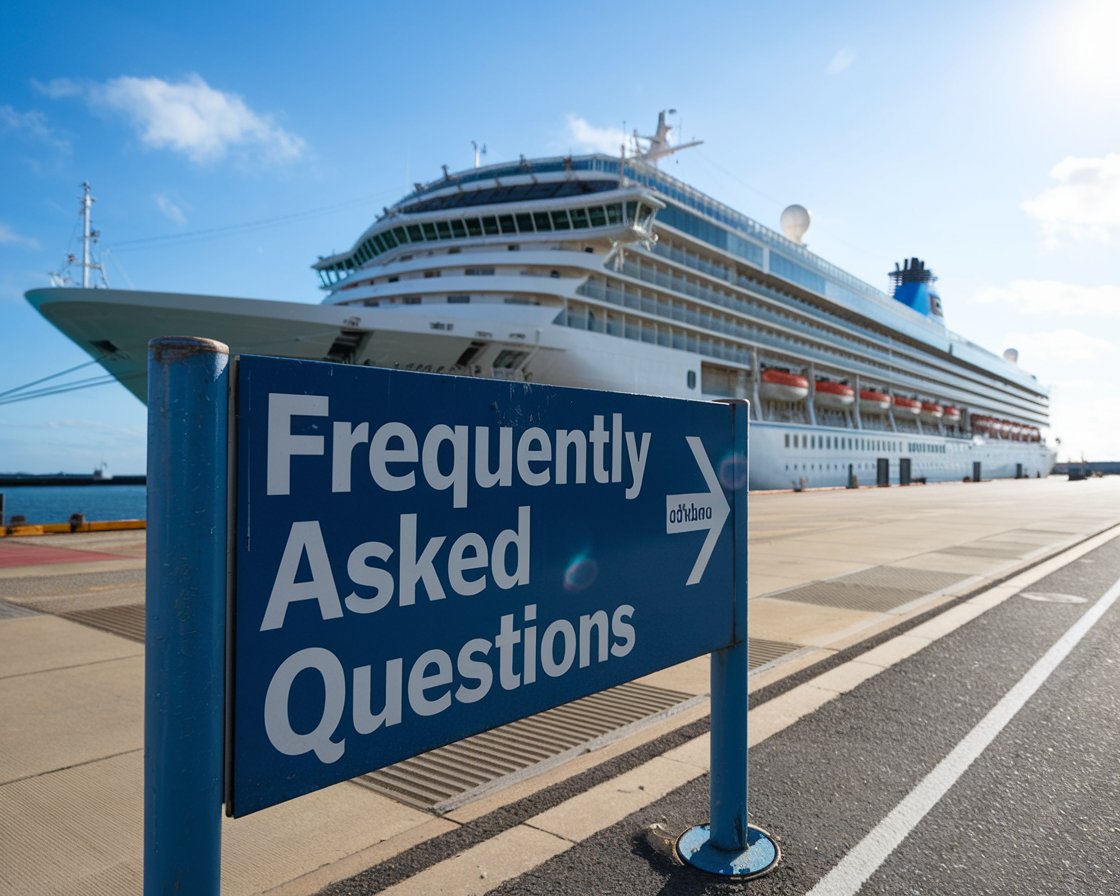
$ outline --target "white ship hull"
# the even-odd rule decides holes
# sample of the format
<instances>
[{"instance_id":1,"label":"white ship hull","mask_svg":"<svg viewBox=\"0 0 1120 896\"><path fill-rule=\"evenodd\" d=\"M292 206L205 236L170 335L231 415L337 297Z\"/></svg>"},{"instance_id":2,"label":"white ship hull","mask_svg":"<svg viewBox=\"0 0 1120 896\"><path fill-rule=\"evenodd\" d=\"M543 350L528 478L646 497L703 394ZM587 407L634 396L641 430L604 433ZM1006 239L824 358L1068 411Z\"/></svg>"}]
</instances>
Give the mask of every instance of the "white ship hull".
<instances>
[{"instance_id":1,"label":"white ship hull","mask_svg":"<svg viewBox=\"0 0 1120 896\"><path fill-rule=\"evenodd\" d=\"M226 343L233 354L268 354L311 360L330 360L443 374L500 377L565 386L705 399L725 398L686 388L701 376L701 358L693 353L553 324L556 307L519 305L431 306L420 305L372 309L210 296L103 289L51 288L29 291L28 300L57 328L92 355L141 401L146 401L146 357L148 340L165 335L199 335ZM921 434L758 420L751 424L750 487L755 490L845 486L853 475L861 485L875 484L880 459L887 459L890 483L899 483L902 461L909 459L911 481L956 481L972 476L977 462L983 478L1048 475L1054 454L1041 443L947 437L941 427L931 424ZM468 349L483 344L466 365L459 363ZM497 366L503 357L515 359L509 366Z\"/></svg>"}]
</instances>

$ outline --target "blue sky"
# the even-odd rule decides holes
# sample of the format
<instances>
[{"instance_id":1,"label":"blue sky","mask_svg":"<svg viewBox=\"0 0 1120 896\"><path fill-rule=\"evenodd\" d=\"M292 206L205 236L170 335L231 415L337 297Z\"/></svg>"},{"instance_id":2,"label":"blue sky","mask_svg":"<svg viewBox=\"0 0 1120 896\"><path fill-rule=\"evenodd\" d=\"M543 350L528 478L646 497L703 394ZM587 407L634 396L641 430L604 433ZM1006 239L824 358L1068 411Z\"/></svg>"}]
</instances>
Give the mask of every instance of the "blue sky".
<instances>
[{"instance_id":1,"label":"blue sky","mask_svg":"<svg viewBox=\"0 0 1120 896\"><path fill-rule=\"evenodd\" d=\"M8 4L0 14L0 393L87 359L22 299L77 249L79 183L92 183L102 259L112 286L319 302L314 259L349 246L380 210L403 196L412 184L472 164L472 140L487 146L486 162L616 147L623 130L650 131L660 108L678 108L679 137L706 141L662 164L670 172L769 226L794 201L813 211L809 248L883 290L895 262L917 254L936 270L949 328L994 351L1016 346L1023 366L1052 388L1052 435L1062 438L1061 458L1120 459L1120 395L1114 376L1120 356L1120 280L1114 259L1120 236L1120 92L1120 4L1106 0L898 3L490 3L200 3L185 7L121 2ZM0 406L0 471L88 471L104 459L117 474L144 470L144 407L116 384Z\"/></svg>"}]
</instances>

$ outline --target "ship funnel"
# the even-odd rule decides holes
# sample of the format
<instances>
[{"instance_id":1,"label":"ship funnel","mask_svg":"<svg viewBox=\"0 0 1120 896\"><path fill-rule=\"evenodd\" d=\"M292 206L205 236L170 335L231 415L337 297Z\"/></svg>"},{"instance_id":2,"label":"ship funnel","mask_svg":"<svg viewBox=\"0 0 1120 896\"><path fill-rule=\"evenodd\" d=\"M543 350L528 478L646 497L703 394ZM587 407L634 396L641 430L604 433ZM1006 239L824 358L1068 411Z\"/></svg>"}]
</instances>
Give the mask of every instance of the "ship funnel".
<instances>
[{"instance_id":1,"label":"ship funnel","mask_svg":"<svg viewBox=\"0 0 1120 896\"><path fill-rule=\"evenodd\" d=\"M1006 348L1003 353L1003 358L1010 363L1017 364L1018 362L1019 353L1017 349L1013 348Z\"/></svg>"},{"instance_id":2,"label":"ship funnel","mask_svg":"<svg viewBox=\"0 0 1120 896\"><path fill-rule=\"evenodd\" d=\"M804 235L811 223L811 216L809 210L798 204L794 204L787 207L781 214L780 223L786 237L796 243L801 244Z\"/></svg>"}]
</instances>

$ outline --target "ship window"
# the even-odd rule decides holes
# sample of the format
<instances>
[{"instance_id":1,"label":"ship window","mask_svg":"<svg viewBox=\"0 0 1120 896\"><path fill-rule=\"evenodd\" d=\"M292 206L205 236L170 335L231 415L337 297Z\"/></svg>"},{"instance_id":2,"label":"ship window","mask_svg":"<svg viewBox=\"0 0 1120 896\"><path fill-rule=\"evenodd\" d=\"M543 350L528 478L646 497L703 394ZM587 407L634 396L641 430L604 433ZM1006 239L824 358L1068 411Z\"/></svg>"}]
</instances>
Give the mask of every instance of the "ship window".
<instances>
[{"instance_id":1,"label":"ship window","mask_svg":"<svg viewBox=\"0 0 1120 896\"><path fill-rule=\"evenodd\" d=\"M622 212L621 205L617 204L609 205L605 208L608 221L611 225L616 225L622 222Z\"/></svg>"},{"instance_id":2,"label":"ship window","mask_svg":"<svg viewBox=\"0 0 1120 896\"><path fill-rule=\"evenodd\" d=\"M598 227L606 225L606 215L604 209L601 207L598 206L588 209L591 227Z\"/></svg>"},{"instance_id":3,"label":"ship window","mask_svg":"<svg viewBox=\"0 0 1120 896\"><path fill-rule=\"evenodd\" d=\"M404 226L400 226L393 229L391 232L396 245L406 245L409 241L406 228Z\"/></svg>"},{"instance_id":4,"label":"ship window","mask_svg":"<svg viewBox=\"0 0 1120 896\"><path fill-rule=\"evenodd\" d=\"M784 436L784 447L789 448L790 446L790 436L787 432Z\"/></svg>"},{"instance_id":5,"label":"ship window","mask_svg":"<svg viewBox=\"0 0 1120 896\"><path fill-rule=\"evenodd\" d=\"M470 218L465 220L468 236L479 236L482 232L481 222L476 218Z\"/></svg>"},{"instance_id":6,"label":"ship window","mask_svg":"<svg viewBox=\"0 0 1120 896\"><path fill-rule=\"evenodd\" d=\"M380 254L386 250L386 246L380 234L373 237L373 241L376 253Z\"/></svg>"},{"instance_id":7,"label":"ship window","mask_svg":"<svg viewBox=\"0 0 1120 896\"><path fill-rule=\"evenodd\" d=\"M461 220L452 220L450 224L452 232L455 237L461 238L466 236L466 228L464 222Z\"/></svg>"},{"instance_id":8,"label":"ship window","mask_svg":"<svg viewBox=\"0 0 1120 896\"><path fill-rule=\"evenodd\" d=\"M429 279L439 277L443 274L440 270L429 270L425 271L423 275L425 279Z\"/></svg>"},{"instance_id":9,"label":"ship window","mask_svg":"<svg viewBox=\"0 0 1120 896\"><path fill-rule=\"evenodd\" d=\"M518 230L522 233L533 233L534 231L532 214L528 213L520 213L515 216Z\"/></svg>"},{"instance_id":10,"label":"ship window","mask_svg":"<svg viewBox=\"0 0 1120 896\"><path fill-rule=\"evenodd\" d=\"M528 352L508 349L500 352L492 365L496 369L514 369L520 365L528 356Z\"/></svg>"},{"instance_id":11,"label":"ship window","mask_svg":"<svg viewBox=\"0 0 1120 896\"><path fill-rule=\"evenodd\" d=\"M501 215L498 219L502 234L511 234L517 232L513 217L512 215Z\"/></svg>"},{"instance_id":12,"label":"ship window","mask_svg":"<svg viewBox=\"0 0 1120 896\"><path fill-rule=\"evenodd\" d=\"M472 341L468 347L461 355L456 362L456 366L464 367L468 364L486 347L486 343L478 341Z\"/></svg>"},{"instance_id":13,"label":"ship window","mask_svg":"<svg viewBox=\"0 0 1120 896\"><path fill-rule=\"evenodd\" d=\"M551 212L551 216L554 228L557 230L566 230L570 229L570 223L568 219L567 212L564 210L559 210Z\"/></svg>"},{"instance_id":14,"label":"ship window","mask_svg":"<svg viewBox=\"0 0 1120 896\"><path fill-rule=\"evenodd\" d=\"M548 232L552 230L551 221L548 212L535 212L533 214L536 230L539 232Z\"/></svg>"},{"instance_id":15,"label":"ship window","mask_svg":"<svg viewBox=\"0 0 1120 896\"><path fill-rule=\"evenodd\" d=\"M471 299L470 295L449 295L447 301L454 304L462 304L469 303Z\"/></svg>"},{"instance_id":16,"label":"ship window","mask_svg":"<svg viewBox=\"0 0 1120 896\"><path fill-rule=\"evenodd\" d=\"M396 247L398 243L392 231L387 231L384 235L385 241L388 248L391 249Z\"/></svg>"},{"instance_id":17,"label":"ship window","mask_svg":"<svg viewBox=\"0 0 1120 896\"><path fill-rule=\"evenodd\" d=\"M409 241L418 242L423 239L422 231L420 225L416 224L411 224L407 226L407 232Z\"/></svg>"},{"instance_id":18,"label":"ship window","mask_svg":"<svg viewBox=\"0 0 1120 896\"><path fill-rule=\"evenodd\" d=\"M484 233L488 235L496 235L500 232L497 219L492 217L487 217L482 219Z\"/></svg>"},{"instance_id":19,"label":"ship window","mask_svg":"<svg viewBox=\"0 0 1120 896\"><path fill-rule=\"evenodd\" d=\"M417 305L421 304L421 297L417 296L406 296L402 298L405 305Z\"/></svg>"},{"instance_id":20,"label":"ship window","mask_svg":"<svg viewBox=\"0 0 1120 896\"><path fill-rule=\"evenodd\" d=\"M572 209L570 213L573 227L578 228L588 228L588 223L587 213L586 209Z\"/></svg>"},{"instance_id":21,"label":"ship window","mask_svg":"<svg viewBox=\"0 0 1120 896\"><path fill-rule=\"evenodd\" d=\"M421 225L424 240L433 240L437 239L437 234L434 222L426 222Z\"/></svg>"},{"instance_id":22,"label":"ship window","mask_svg":"<svg viewBox=\"0 0 1120 896\"><path fill-rule=\"evenodd\" d=\"M637 202L627 202L625 208L625 218L627 222L632 222L636 221Z\"/></svg>"},{"instance_id":23,"label":"ship window","mask_svg":"<svg viewBox=\"0 0 1120 896\"><path fill-rule=\"evenodd\" d=\"M465 268L464 271L465 275L470 276L493 276L495 273L495 268L491 267L482 267L476 268L472 267L470 268Z\"/></svg>"},{"instance_id":24,"label":"ship window","mask_svg":"<svg viewBox=\"0 0 1120 896\"><path fill-rule=\"evenodd\" d=\"M694 370L689 370L687 373L687 389L695 389L696 385L696 374Z\"/></svg>"}]
</instances>

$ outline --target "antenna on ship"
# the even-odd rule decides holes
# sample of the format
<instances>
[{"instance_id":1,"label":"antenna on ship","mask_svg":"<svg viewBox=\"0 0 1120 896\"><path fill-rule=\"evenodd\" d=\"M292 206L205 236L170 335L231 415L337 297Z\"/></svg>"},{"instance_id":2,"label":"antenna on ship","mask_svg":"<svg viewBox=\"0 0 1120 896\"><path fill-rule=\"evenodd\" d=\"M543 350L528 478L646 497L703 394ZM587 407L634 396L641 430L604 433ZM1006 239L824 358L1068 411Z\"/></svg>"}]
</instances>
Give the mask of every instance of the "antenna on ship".
<instances>
[{"instance_id":1,"label":"antenna on ship","mask_svg":"<svg viewBox=\"0 0 1120 896\"><path fill-rule=\"evenodd\" d=\"M481 168L481 156L486 154L487 150L485 145L480 146L476 141L472 140L471 143L474 152L473 165L475 169Z\"/></svg>"},{"instance_id":2,"label":"antenna on ship","mask_svg":"<svg viewBox=\"0 0 1120 896\"><path fill-rule=\"evenodd\" d=\"M656 131L652 136L640 136L635 128L632 138L634 147L634 157L639 161L650 163L655 166L659 160L682 150L702 144L702 140L696 140L674 146L669 143L669 135L674 128L666 122L666 115L677 115L677 109L670 109L659 113ZM647 145L643 148L640 141L647 141Z\"/></svg>"},{"instance_id":3,"label":"antenna on ship","mask_svg":"<svg viewBox=\"0 0 1120 896\"><path fill-rule=\"evenodd\" d=\"M91 185L83 180L81 185L83 192L79 209L83 222L82 251L81 266L82 270L81 283L82 288L90 288L90 273L95 270L99 275L101 287L108 288L107 278L103 265L93 260L93 247L100 235L99 231L92 229L91 222L91 210L94 199L91 194ZM51 272L49 276L52 286L64 286L71 282L69 276L63 272ZM65 266L74 264L78 261L73 254L67 254Z\"/></svg>"}]
</instances>

